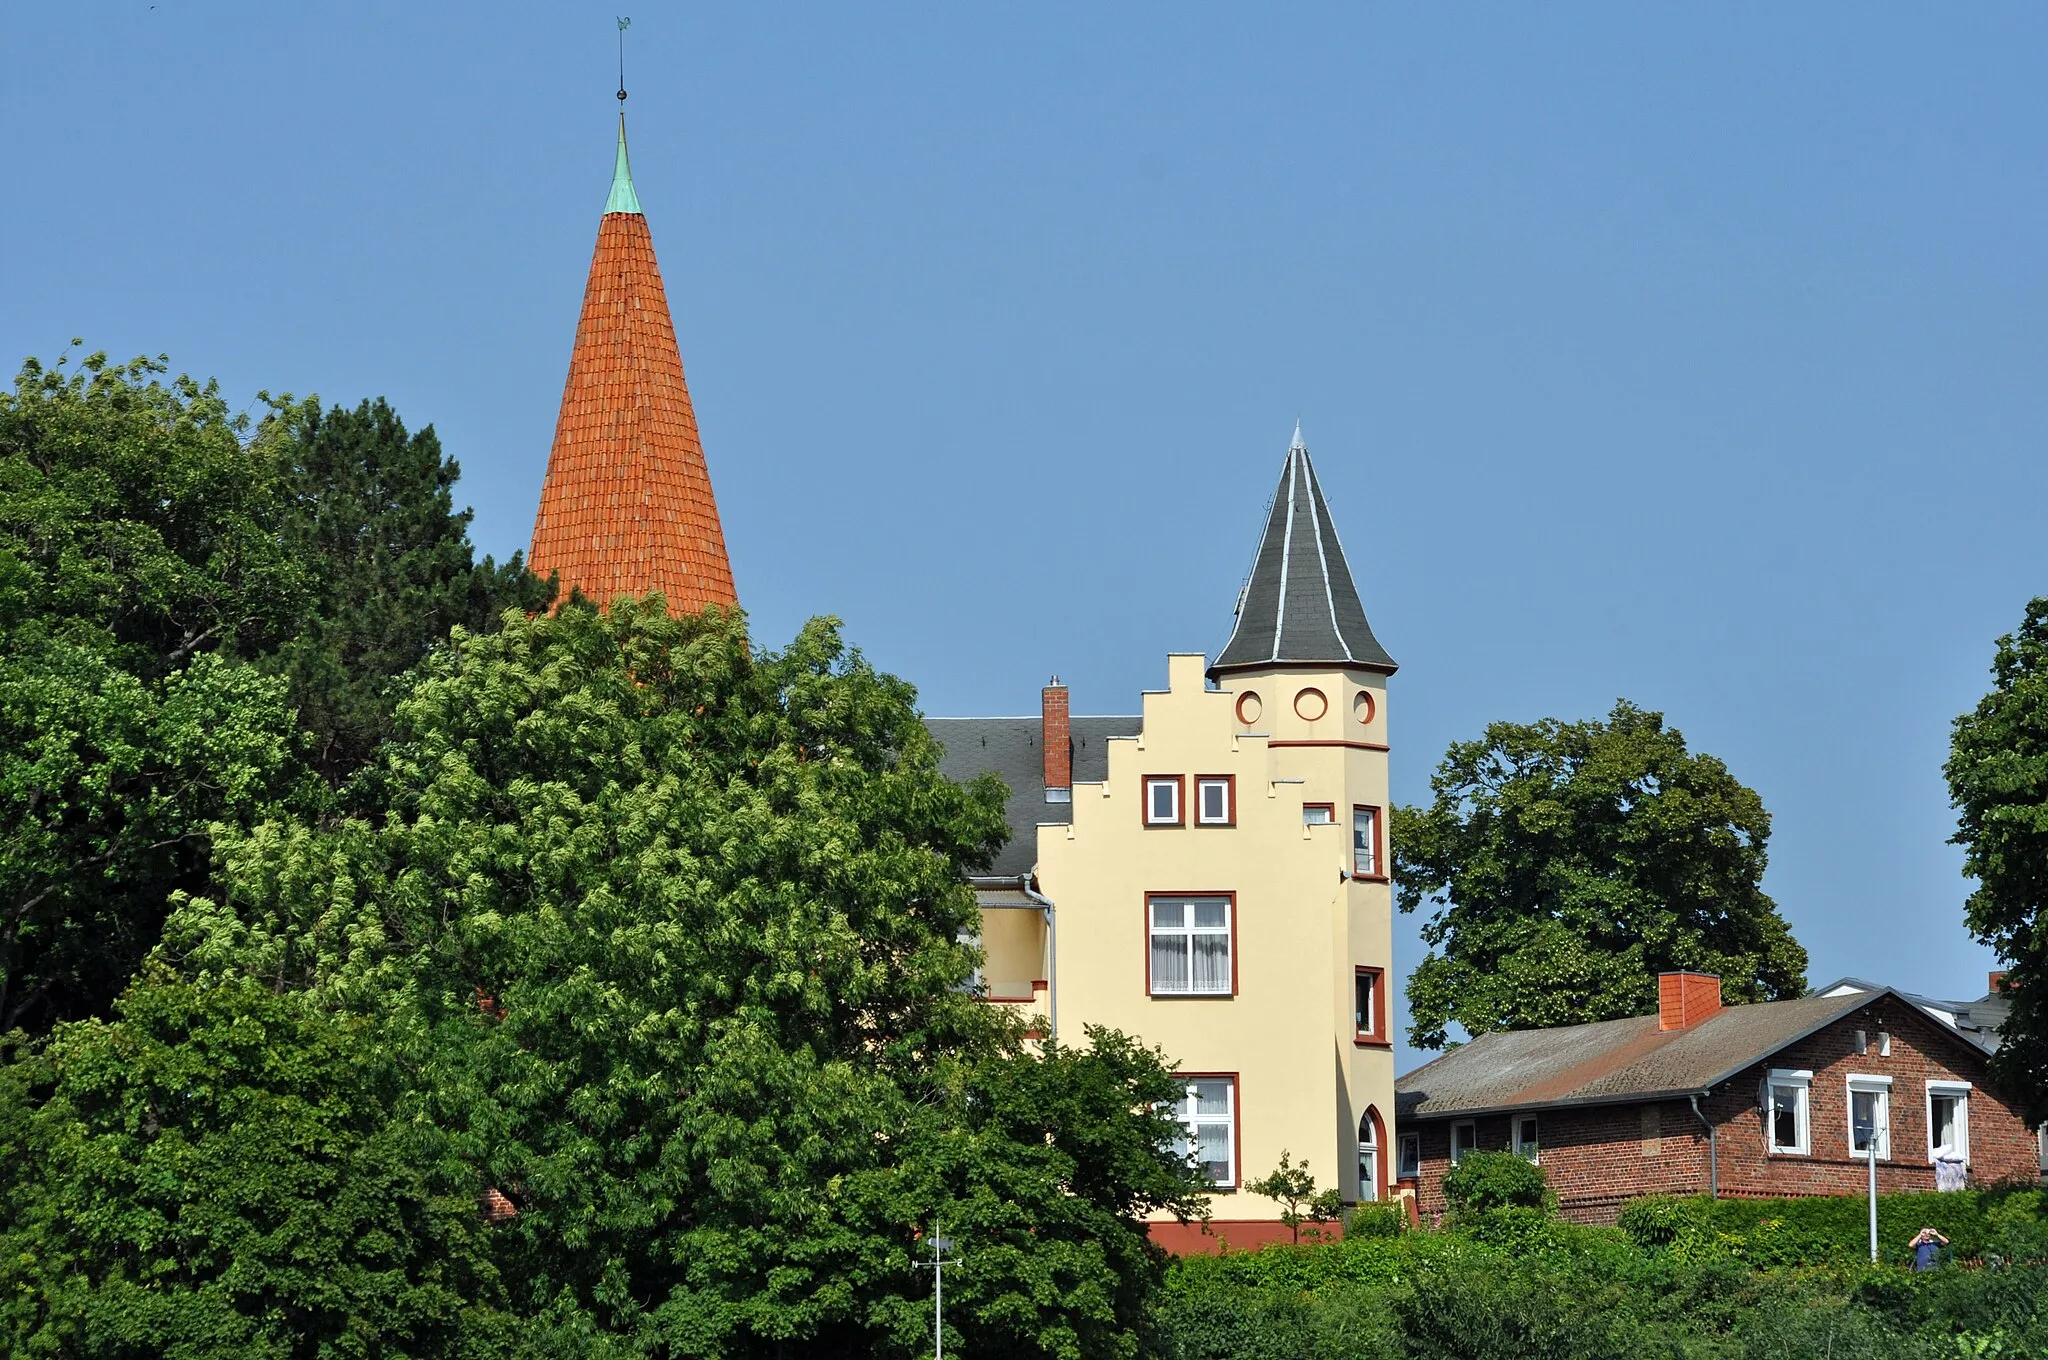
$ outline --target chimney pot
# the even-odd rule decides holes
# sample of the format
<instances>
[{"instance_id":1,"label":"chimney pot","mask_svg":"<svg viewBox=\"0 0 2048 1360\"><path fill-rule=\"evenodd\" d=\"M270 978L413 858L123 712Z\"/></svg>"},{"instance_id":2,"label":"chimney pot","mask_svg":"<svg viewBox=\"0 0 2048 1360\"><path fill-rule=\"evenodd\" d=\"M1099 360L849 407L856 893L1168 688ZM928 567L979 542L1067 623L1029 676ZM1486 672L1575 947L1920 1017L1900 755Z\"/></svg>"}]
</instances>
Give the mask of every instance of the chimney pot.
<instances>
[{"instance_id":1,"label":"chimney pot","mask_svg":"<svg viewBox=\"0 0 2048 1360\"><path fill-rule=\"evenodd\" d=\"M1069 791L1072 785L1072 747L1068 689L1054 677L1053 682L1042 689L1042 729L1041 740L1043 779L1048 801L1062 801L1053 797L1053 791Z\"/></svg>"},{"instance_id":2,"label":"chimney pot","mask_svg":"<svg viewBox=\"0 0 2048 1360\"><path fill-rule=\"evenodd\" d=\"M1659 1012L1659 1027L1661 1031L1684 1029L1711 1017L1722 1009L1720 979L1717 975L1688 971L1672 971L1658 974Z\"/></svg>"}]
</instances>

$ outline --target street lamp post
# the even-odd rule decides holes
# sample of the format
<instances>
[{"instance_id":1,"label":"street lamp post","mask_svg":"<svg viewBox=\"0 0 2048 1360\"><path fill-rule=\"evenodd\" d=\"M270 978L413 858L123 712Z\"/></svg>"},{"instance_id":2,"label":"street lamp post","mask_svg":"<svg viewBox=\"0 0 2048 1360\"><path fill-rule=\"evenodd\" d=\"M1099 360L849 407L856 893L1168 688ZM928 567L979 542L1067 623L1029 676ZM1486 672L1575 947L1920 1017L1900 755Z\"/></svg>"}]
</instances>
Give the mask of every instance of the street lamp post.
<instances>
[{"instance_id":1,"label":"street lamp post","mask_svg":"<svg viewBox=\"0 0 2048 1360\"><path fill-rule=\"evenodd\" d=\"M917 1268L931 1268L934 1272L934 1307L935 1311L934 1360L943 1360L943 1268L959 1264L959 1257L946 1255L953 1249L953 1239L935 1233L931 1240L933 1261L914 1263Z\"/></svg>"}]
</instances>

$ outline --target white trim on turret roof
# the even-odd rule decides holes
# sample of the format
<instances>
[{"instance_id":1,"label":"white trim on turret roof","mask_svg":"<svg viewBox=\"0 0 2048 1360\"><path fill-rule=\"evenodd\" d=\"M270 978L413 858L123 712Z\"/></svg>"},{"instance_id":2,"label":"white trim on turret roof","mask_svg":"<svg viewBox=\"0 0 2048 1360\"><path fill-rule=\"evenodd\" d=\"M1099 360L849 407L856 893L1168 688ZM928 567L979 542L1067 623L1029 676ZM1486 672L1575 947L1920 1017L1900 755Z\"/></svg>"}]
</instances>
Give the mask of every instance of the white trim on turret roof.
<instances>
[{"instance_id":1,"label":"white trim on turret roof","mask_svg":"<svg viewBox=\"0 0 2048 1360\"><path fill-rule=\"evenodd\" d=\"M1309 507L1326 600L1332 628L1347 661L1356 659L1336 614L1333 589L1323 541L1323 523L1316 505L1320 496L1318 484L1310 466L1309 471L1310 494ZM1307 451L1304 446L1301 451L1304 464L1307 467ZM1299 438L1299 427L1297 423L1297 441Z\"/></svg>"},{"instance_id":2,"label":"white trim on turret roof","mask_svg":"<svg viewBox=\"0 0 2048 1360\"><path fill-rule=\"evenodd\" d=\"M1287 592L1291 559L1291 543L1295 514L1295 488L1298 475L1298 461L1294 449L1290 447L1288 465L1287 519L1283 539L1278 599L1272 645L1269 652L1269 659L1277 659L1280 654L1286 615Z\"/></svg>"}]
</instances>

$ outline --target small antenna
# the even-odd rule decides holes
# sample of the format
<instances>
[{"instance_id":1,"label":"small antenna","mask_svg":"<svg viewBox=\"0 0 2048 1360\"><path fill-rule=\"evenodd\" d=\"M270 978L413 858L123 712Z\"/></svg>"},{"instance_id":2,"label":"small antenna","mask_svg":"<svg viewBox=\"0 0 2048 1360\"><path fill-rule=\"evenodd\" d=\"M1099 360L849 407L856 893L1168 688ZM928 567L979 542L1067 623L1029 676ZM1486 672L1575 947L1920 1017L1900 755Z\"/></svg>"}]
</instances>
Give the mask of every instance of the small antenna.
<instances>
[{"instance_id":1,"label":"small antenna","mask_svg":"<svg viewBox=\"0 0 2048 1360\"><path fill-rule=\"evenodd\" d=\"M625 31L630 27L631 21L629 17L616 17L618 33L619 53L619 87L617 91L617 97L622 105L627 98L623 69L623 39Z\"/></svg>"}]
</instances>

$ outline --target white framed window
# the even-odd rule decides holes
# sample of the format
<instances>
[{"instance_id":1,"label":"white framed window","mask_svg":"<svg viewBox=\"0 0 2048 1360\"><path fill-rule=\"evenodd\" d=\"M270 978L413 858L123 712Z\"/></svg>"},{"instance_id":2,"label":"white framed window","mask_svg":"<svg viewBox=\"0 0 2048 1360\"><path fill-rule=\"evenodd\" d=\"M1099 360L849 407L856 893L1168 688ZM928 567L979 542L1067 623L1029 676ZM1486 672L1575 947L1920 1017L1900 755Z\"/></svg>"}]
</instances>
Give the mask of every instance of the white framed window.
<instances>
[{"instance_id":1,"label":"white framed window","mask_svg":"<svg viewBox=\"0 0 2048 1360\"><path fill-rule=\"evenodd\" d=\"M1771 1069L1767 1079L1764 1105L1767 1145L1770 1153L1810 1155L1810 1090L1812 1075L1810 1070Z\"/></svg>"},{"instance_id":2,"label":"white framed window","mask_svg":"<svg viewBox=\"0 0 2048 1360\"><path fill-rule=\"evenodd\" d=\"M1211 1183L1220 1187L1235 1187L1237 1181L1235 1076L1192 1076L1185 1081L1182 1097L1175 1103L1174 1114L1185 1130L1175 1149L1181 1155L1192 1154Z\"/></svg>"},{"instance_id":3,"label":"white framed window","mask_svg":"<svg viewBox=\"0 0 2048 1360\"><path fill-rule=\"evenodd\" d=\"M1514 1151L1533 1163L1539 1161L1538 1119L1536 1115L1521 1115L1514 1118Z\"/></svg>"},{"instance_id":4,"label":"white framed window","mask_svg":"<svg viewBox=\"0 0 2048 1360\"><path fill-rule=\"evenodd\" d=\"M1420 1137L1418 1133L1404 1133L1397 1137L1397 1179L1420 1179Z\"/></svg>"},{"instance_id":5,"label":"white framed window","mask_svg":"<svg viewBox=\"0 0 2048 1360\"><path fill-rule=\"evenodd\" d=\"M1380 812L1377 807L1354 806L1353 825L1354 875L1360 877L1378 877L1380 873Z\"/></svg>"},{"instance_id":6,"label":"white framed window","mask_svg":"<svg viewBox=\"0 0 2048 1360\"><path fill-rule=\"evenodd\" d=\"M1358 1127L1359 1201L1364 1202L1376 1201L1380 1198L1379 1185L1380 1148L1373 1116L1369 1113L1362 1117Z\"/></svg>"},{"instance_id":7,"label":"white framed window","mask_svg":"<svg viewBox=\"0 0 2048 1360\"><path fill-rule=\"evenodd\" d=\"M1336 822L1334 805L1327 803L1303 803L1302 818L1304 826L1332 825Z\"/></svg>"},{"instance_id":8,"label":"white framed window","mask_svg":"<svg viewBox=\"0 0 2048 1360\"><path fill-rule=\"evenodd\" d=\"M1451 1125L1450 1152L1451 1165L1456 1165L1463 1157L1477 1149L1476 1126L1475 1121L1457 1121Z\"/></svg>"},{"instance_id":9,"label":"white framed window","mask_svg":"<svg viewBox=\"0 0 2048 1360\"><path fill-rule=\"evenodd\" d=\"M1929 1160L1934 1161L1945 1156L1964 1161L1969 1159L1969 1096L1972 1083L1960 1081L1930 1080L1926 1083L1926 1106Z\"/></svg>"},{"instance_id":10,"label":"white framed window","mask_svg":"<svg viewBox=\"0 0 2048 1360\"><path fill-rule=\"evenodd\" d=\"M1892 1077L1851 1073L1847 1078L1849 1142L1850 1156L1860 1159L1874 1155L1879 1160L1890 1160L1889 1100Z\"/></svg>"},{"instance_id":11,"label":"white framed window","mask_svg":"<svg viewBox=\"0 0 2048 1360\"><path fill-rule=\"evenodd\" d=\"M1196 793L1196 820L1198 825L1225 826L1234 824L1235 817L1234 798L1234 779L1229 776L1198 776L1195 781Z\"/></svg>"},{"instance_id":12,"label":"white framed window","mask_svg":"<svg viewBox=\"0 0 2048 1360\"><path fill-rule=\"evenodd\" d=\"M1147 776L1144 781L1145 797L1144 819L1147 826L1176 826L1182 823L1181 803L1182 781L1181 776Z\"/></svg>"},{"instance_id":13,"label":"white framed window","mask_svg":"<svg viewBox=\"0 0 2048 1360\"><path fill-rule=\"evenodd\" d=\"M1149 963L1149 992L1156 996L1193 995L1231 995L1234 989L1232 903L1228 895L1188 897L1155 895L1148 899Z\"/></svg>"}]
</instances>

